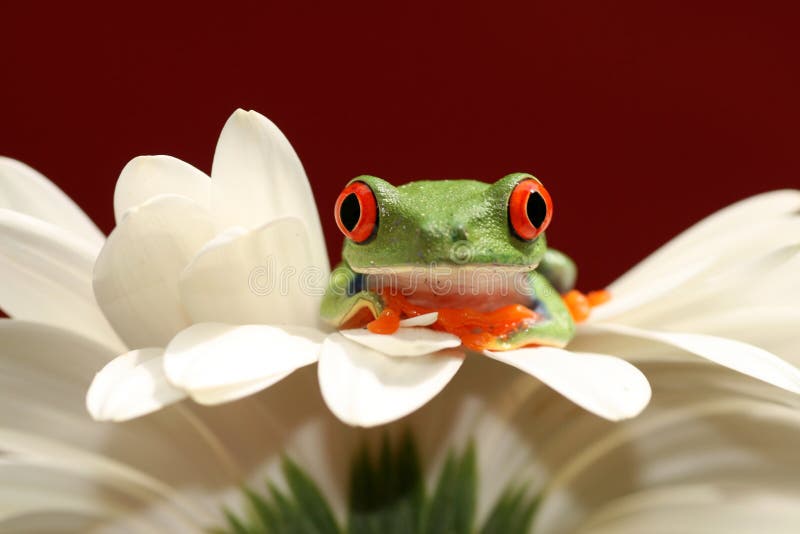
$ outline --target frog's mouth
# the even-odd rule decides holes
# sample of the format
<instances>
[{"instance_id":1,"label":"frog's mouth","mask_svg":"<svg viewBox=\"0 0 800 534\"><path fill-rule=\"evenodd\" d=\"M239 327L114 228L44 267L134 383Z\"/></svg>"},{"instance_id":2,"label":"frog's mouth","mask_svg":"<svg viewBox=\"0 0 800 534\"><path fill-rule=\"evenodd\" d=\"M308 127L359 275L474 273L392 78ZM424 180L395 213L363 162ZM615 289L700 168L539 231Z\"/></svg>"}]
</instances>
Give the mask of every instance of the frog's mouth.
<instances>
[{"instance_id":1,"label":"frog's mouth","mask_svg":"<svg viewBox=\"0 0 800 534\"><path fill-rule=\"evenodd\" d=\"M489 312L508 305L519 304L532 309L537 307L537 300L526 273L537 266L510 266L480 265L460 266L439 265L430 267L373 268L362 270L363 278L363 288L374 292L401 295L414 305L434 309L448 308L455 309L470 309L482 312Z\"/></svg>"}]
</instances>

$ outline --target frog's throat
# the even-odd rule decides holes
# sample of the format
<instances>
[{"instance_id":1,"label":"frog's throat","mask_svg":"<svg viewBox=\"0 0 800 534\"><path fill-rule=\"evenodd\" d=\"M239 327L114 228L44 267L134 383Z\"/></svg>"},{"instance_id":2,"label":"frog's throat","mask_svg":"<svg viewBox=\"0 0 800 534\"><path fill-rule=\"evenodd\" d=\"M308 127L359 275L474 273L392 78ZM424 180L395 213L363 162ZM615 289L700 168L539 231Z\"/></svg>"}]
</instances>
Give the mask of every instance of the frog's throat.
<instances>
[{"instance_id":1,"label":"frog's throat","mask_svg":"<svg viewBox=\"0 0 800 534\"><path fill-rule=\"evenodd\" d=\"M402 294L413 304L434 309L440 308L471 309L482 311L488 311L512 304L521 304L527 307L535 306L539 297L534 292L529 277L530 268L468 265L470 266L438 266L434 268L412 268L397 270L393 268L381 268L362 273L360 288L377 293Z\"/></svg>"},{"instance_id":2,"label":"frog's throat","mask_svg":"<svg viewBox=\"0 0 800 534\"><path fill-rule=\"evenodd\" d=\"M456 274L462 272L477 272L481 271L507 273L522 273L535 270L538 266L539 262L525 265L494 264L490 263L478 264L436 263L432 263L428 265L421 265L413 264L372 267L366 267L350 265L350 268L355 272L361 274L383 275L384 274L399 274L417 273L421 275L427 273L431 273L439 275Z\"/></svg>"}]
</instances>

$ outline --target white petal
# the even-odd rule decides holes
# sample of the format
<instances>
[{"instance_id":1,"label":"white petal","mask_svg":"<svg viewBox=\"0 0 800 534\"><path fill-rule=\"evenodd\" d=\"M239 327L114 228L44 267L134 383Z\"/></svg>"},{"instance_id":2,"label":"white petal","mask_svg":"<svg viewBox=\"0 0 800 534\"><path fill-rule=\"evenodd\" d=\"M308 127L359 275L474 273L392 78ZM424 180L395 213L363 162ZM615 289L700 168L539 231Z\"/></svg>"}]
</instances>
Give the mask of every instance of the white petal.
<instances>
[{"instance_id":1,"label":"white petal","mask_svg":"<svg viewBox=\"0 0 800 534\"><path fill-rule=\"evenodd\" d=\"M645 287L637 287L637 291L621 292L611 288L611 300L591 310L588 322L595 322L613 318L632 310L636 310L657 299L665 297L710 268L713 263L712 258L708 257L677 268L662 276L655 278Z\"/></svg>"},{"instance_id":2,"label":"white petal","mask_svg":"<svg viewBox=\"0 0 800 534\"><path fill-rule=\"evenodd\" d=\"M114 356L112 350L73 332L50 326L13 319L0 319L0 427L9 427L28 432L63 435L61 431L52 428L54 414L59 419L73 423L62 429L67 433L77 429L77 436L84 439L91 428L83 402L91 376Z\"/></svg>"},{"instance_id":3,"label":"white petal","mask_svg":"<svg viewBox=\"0 0 800 534\"><path fill-rule=\"evenodd\" d=\"M154 502L165 511L169 508L193 523L208 526L218 518L195 498L203 488L235 487L240 481L239 472L248 472L257 461L279 454L280 446L276 433L267 428L273 410L249 401L238 402L236 412L197 410L193 403L181 403L123 424L97 424L86 411L87 390L95 373L116 355L109 349L65 330L16 320L0 320L0 442L4 454L25 455L72 470L71 477L84 476L94 488L107 484L123 492L129 505L138 509L144 506L153 511L150 505ZM242 432L241 420L246 420L262 429L256 434ZM275 406L282 406L294 398L295 391L288 391ZM307 373L307 387L317 387L315 374ZM14 450L8 433L23 437ZM148 501L135 504L127 497L135 495ZM164 526L162 513L152 517ZM52 478L43 481L43 487L52 487ZM316 411L320 412L320 401L315 399Z\"/></svg>"},{"instance_id":4,"label":"white petal","mask_svg":"<svg viewBox=\"0 0 800 534\"><path fill-rule=\"evenodd\" d=\"M592 311L589 322L615 322L639 326L656 326L661 329L674 330L673 323L689 319L701 319L715 313L752 306L794 305L800 297L800 282L796 274L800 264L800 244L800 217L769 227L763 227L757 235L738 236L728 245L727 250L718 251L696 261L693 265L703 267L702 271L692 273L692 277L683 279L678 286L669 287L667 291L660 291L670 284L664 282L681 274L681 269L652 281L651 287L621 295L613 295L610 302ZM654 289L660 293L651 294Z\"/></svg>"},{"instance_id":5,"label":"white petal","mask_svg":"<svg viewBox=\"0 0 800 534\"><path fill-rule=\"evenodd\" d=\"M663 487L650 488L618 498L591 511L591 515L576 532L582 534L635 534L645 532L655 534L671 534L677 532L684 534L706 534L710 532L745 533L795 534L800 520L800 511L797 506L798 493L795 489L781 488L780 484L765 478L762 484L719 483L676 484Z\"/></svg>"},{"instance_id":6,"label":"white petal","mask_svg":"<svg viewBox=\"0 0 800 534\"><path fill-rule=\"evenodd\" d=\"M205 405L216 405L234 401L257 393L277 383L290 375L294 370L285 373L274 375L256 380L246 382L242 382L220 387L205 389L194 389L190 391L191 398L197 403Z\"/></svg>"},{"instance_id":7,"label":"white petal","mask_svg":"<svg viewBox=\"0 0 800 534\"><path fill-rule=\"evenodd\" d=\"M800 279L797 275L800 270L800 253L795 256L768 273L760 273L760 283L753 284L747 288L748 302L751 307L756 305L796 307L800 298Z\"/></svg>"},{"instance_id":8,"label":"white petal","mask_svg":"<svg viewBox=\"0 0 800 534\"><path fill-rule=\"evenodd\" d=\"M16 459L4 461L0 466L0 478L4 483L0 488L0 528L1 532L30 533L45 532L49 533L88 532L99 523L108 520L123 509L123 498L114 496L109 487L88 483L83 477Z\"/></svg>"},{"instance_id":9,"label":"white petal","mask_svg":"<svg viewBox=\"0 0 800 534\"><path fill-rule=\"evenodd\" d=\"M463 361L463 354L441 354L412 358L395 358L370 349L348 340L339 334L332 334L324 342L318 366L318 374L323 398L333 413L344 422L351 425L370 427L394 421L416 410L440 392L458 370Z\"/></svg>"},{"instance_id":10,"label":"white petal","mask_svg":"<svg viewBox=\"0 0 800 534\"><path fill-rule=\"evenodd\" d=\"M735 482L737 486L758 489L785 487L796 499L799 464L796 460L795 436L800 428L796 397L781 390L728 371L721 367L698 361L684 364L643 364L656 393L648 410L639 417L621 424L600 426L588 432L586 422L570 416L568 425L560 424L547 447L538 454L548 468L547 497L537 515L536 531L575 532L583 514L595 511L611 499L630 494L640 488L661 488L676 484ZM684 532L679 528L663 532ZM651 532L646 528L633 532ZM547 432L540 435L547 441Z\"/></svg>"},{"instance_id":11,"label":"white petal","mask_svg":"<svg viewBox=\"0 0 800 534\"><path fill-rule=\"evenodd\" d=\"M160 195L167 194L180 196L190 199L206 210L210 210L210 178L194 167L172 156L157 155L159 156L140 156L133 159L124 167L117 182L114 194L114 206L115 218L118 225L127 210Z\"/></svg>"},{"instance_id":12,"label":"white petal","mask_svg":"<svg viewBox=\"0 0 800 534\"><path fill-rule=\"evenodd\" d=\"M0 156L0 208L13 210L53 224L87 242L95 254L103 244L105 237L79 206L54 184L34 169L18 161Z\"/></svg>"},{"instance_id":13,"label":"white petal","mask_svg":"<svg viewBox=\"0 0 800 534\"><path fill-rule=\"evenodd\" d=\"M303 223L297 218L282 218L249 232L239 229L232 229L207 244L185 269L180 278L180 293L182 302L193 322L223 322L237 324L294 324L313 326L318 325L320 303L327 281L326 272L315 265Z\"/></svg>"},{"instance_id":14,"label":"white petal","mask_svg":"<svg viewBox=\"0 0 800 534\"><path fill-rule=\"evenodd\" d=\"M163 348L150 348L131 351L118 357L105 366L95 377L88 391L86 401L88 411L97 421L123 421L156 411L168 405L183 399L187 394L168 383L163 371Z\"/></svg>"},{"instance_id":15,"label":"white petal","mask_svg":"<svg viewBox=\"0 0 800 534\"><path fill-rule=\"evenodd\" d=\"M19 212L0 209L0 280L0 308L14 318L34 321L71 330L108 346L116 352L123 351L125 347L110 326L96 302L91 285L93 264L96 255L91 245L61 228Z\"/></svg>"},{"instance_id":16,"label":"white petal","mask_svg":"<svg viewBox=\"0 0 800 534\"><path fill-rule=\"evenodd\" d=\"M635 417L646 407L650 399L651 391L648 381L640 371L622 359L613 356L593 353L581 353L548 347L538 347L504 351L484 351L485 355L517 368L535 377L571 401L591 412L609 420L615 421Z\"/></svg>"},{"instance_id":17,"label":"white petal","mask_svg":"<svg viewBox=\"0 0 800 534\"><path fill-rule=\"evenodd\" d=\"M658 332L616 324L594 324L589 328L630 336L653 340L671 345L752 377L795 393L800 393L800 370L780 358L761 348L736 340L700 334Z\"/></svg>"},{"instance_id":18,"label":"white petal","mask_svg":"<svg viewBox=\"0 0 800 534\"><path fill-rule=\"evenodd\" d=\"M299 159L283 133L271 122L263 116L253 111L248 112L240 109L231 116L221 133L214 157L212 172L212 200L215 217L225 226L241 226L256 228L279 217L292 216L300 218L306 226L313 255L313 264L324 270L327 276L329 265L321 224L311 189Z\"/></svg>"},{"instance_id":19,"label":"white petal","mask_svg":"<svg viewBox=\"0 0 800 534\"><path fill-rule=\"evenodd\" d=\"M174 196L163 196L131 209L112 233L101 252L94 269L94 290L98 303L118 334L131 347L165 346L176 333L190 324L190 320L180 302L178 284L179 275L203 245L215 235L215 228L207 212L190 200Z\"/></svg>"},{"instance_id":20,"label":"white petal","mask_svg":"<svg viewBox=\"0 0 800 534\"><path fill-rule=\"evenodd\" d=\"M262 325L250 325L238 326L215 323L199 323L191 326L178 334L167 347L164 359L164 371L172 383L191 392L194 397L196 390L208 390L248 384L281 376L316 361L324 334L312 329L297 327L281 327Z\"/></svg>"},{"instance_id":21,"label":"white petal","mask_svg":"<svg viewBox=\"0 0 800 534\"><path fill-rule=\"evenodd\" d=\"M87 462L78 465L76 460L83 460L76 452L41 442L24 435L8 435L1 430L6 445L23 452L19 454L6 454L0 466L0 479L4 482L0 487L0 533L48 533L105 532L100 526L107 527L117 519L119 529L124 521L129 529L119 532L152 532L161 521L161 529L168 523L171 529L197 529L199 524L188 522L185 517L134 518L138 508L151 506L157 497L152 494L145 496L145 491L130 480L122 480L106 473L100 474L96 464L85 470ZM53 455L64 454L62 466L41 458L42 451ZM71 461L73 465L63 465Z\"/></svg>"},{"instance_id":22,"label":"white petal","mask_svg":"<svg viewBox=\"0 0 800 534\"><path fill-rule=\"evenodd\" d=\"M796 366L800 365L800 354L797 343L797 327L800 323L800 309L793 307L751 307L744 309L734 309L704 317L694 317L671 325L676 331L700 333L721 337L735 339L764 349ZM612 336L620 340L621 336ZM629 338L624 337L627 343Z\"/></svg>"},{"instance_id":23,"label":"white petal","mask_svg":"<svg viewBox=\"0 0 800 534\"><path fill-rule=\"evenodd\" d=\"M416 316L401 320L399 324L401 328L402 327L406 327L427 326L434 324L438 319L438 312L432 312L430 313L423 314Z\"/></svg>"},{"instance_id":24,"label":"white petal","mask_svg":"<svg viewBox=\"0 0 800 534\"><path fill-rule=\"evenodd\" d=\"M80 492L81 485L91 487L91 493L96 499L123 506L113 515L135 514L140 506L166 509L165 504L171 509L159 514L159 519L152 521L172 532L194 531L193 526L200 522L195 517L209 517L209 513L200 505L194 505L185 510L178 510L177 503L166 503L175 495L175 490L161 480L106 457L68 446L56 440L0 428L0 440L3 444L6 461L2 465L2 474L21 479L19 485L35 491L37 474L48 478L49 484L41 484L51 490L64 481L62 476L70 477L75 492ZM44 512L47 505L34 499L21 499L10 511L15 516L13 508L30 504ZM131 437L121 434L108 437L125 440ZM50 511L58 511L58 502L51 502ZM5 510L0 510L0 516L4 515ZM128 521L129 525L139 521Z\"/></svg>"},{"instance_id":25,"label":"white petal","mask_svg":"<svg viewBox=\"0 0 800 534\"><path fill-rule=\"evenodd\" d=\"M752 225L755 221L768 226L775 220L792 216L800 209L800 191L782 190L762 194L746 199L719 211L686 230L630 270L610 286L612 293L619 294L634 292L647 287L655 280L675 269L692 263L692 259L701 258L709 254L718 242L725 242L724 236L734 236ZM747 241L741 241L746 250Z\"/></svg>"},{"instance_id":26,"label":"white petal","mask_svg":"<svg viewBox=\"0 0 800 534\"><path fill-rule=\"evenodd\" d=\"M432 330L420 327L399 328L394 334L374 334L365 328L351 329L339 331L343 336L364 346L391 356L401 357L408 356L420 356L446 349L460 347L461 339L452 334Z\"/></svg>"}]
</instances>

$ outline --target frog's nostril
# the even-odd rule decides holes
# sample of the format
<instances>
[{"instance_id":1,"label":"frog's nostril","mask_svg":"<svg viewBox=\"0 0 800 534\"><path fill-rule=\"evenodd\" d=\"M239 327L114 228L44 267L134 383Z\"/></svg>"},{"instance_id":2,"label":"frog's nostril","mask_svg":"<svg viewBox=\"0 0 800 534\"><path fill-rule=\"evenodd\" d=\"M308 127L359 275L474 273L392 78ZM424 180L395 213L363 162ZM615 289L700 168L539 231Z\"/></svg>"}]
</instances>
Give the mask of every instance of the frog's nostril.
<instances>
[{"instance_id":1,"label":"frog's nostril","mask_svg":"<svg viewBox=\"0 0 800 534\"><path fill-rule=\"evenodd\" d=\"M459 225L452 228L451 233L451 238L453 242L455 242L467 240L467 233L466 229L463 225Z\"/></svg>"}]
</instances>

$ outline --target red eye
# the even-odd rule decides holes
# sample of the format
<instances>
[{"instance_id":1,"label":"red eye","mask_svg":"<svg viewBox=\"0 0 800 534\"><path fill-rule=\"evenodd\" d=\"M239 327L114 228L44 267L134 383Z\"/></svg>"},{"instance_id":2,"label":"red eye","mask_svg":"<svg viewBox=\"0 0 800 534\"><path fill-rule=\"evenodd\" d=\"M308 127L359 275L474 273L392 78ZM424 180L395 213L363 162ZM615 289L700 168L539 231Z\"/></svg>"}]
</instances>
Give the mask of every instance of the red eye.
<instances>
[{"instance_id":1,"label":"red eye","mask_svg":"<svg viewBox=\"0 0 800 534\"><path fill-rule=\"evenodd\" d=\"M347 186L338 197L335 207L335 217L337 225L345 236L357 243L364 242L372 236L377 226L377 203L371 188L363 182L356 181Z\"/></svg>"},{"instance_id":2,"label":"red eye","mask_svg":"<svg viewBox=\"0 0 800 534\"><path fill-rule=\"evenodd\" d=\"M550 222L552 215L552 202L549 194L542 184L534 179L525 179L517 184L510 197L508 208L509 219L513 232L520 238L528 241L532 240L545 231Z\"/></svg>"}]
</instances>

